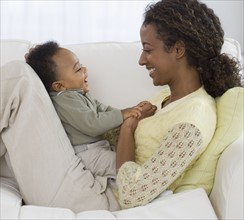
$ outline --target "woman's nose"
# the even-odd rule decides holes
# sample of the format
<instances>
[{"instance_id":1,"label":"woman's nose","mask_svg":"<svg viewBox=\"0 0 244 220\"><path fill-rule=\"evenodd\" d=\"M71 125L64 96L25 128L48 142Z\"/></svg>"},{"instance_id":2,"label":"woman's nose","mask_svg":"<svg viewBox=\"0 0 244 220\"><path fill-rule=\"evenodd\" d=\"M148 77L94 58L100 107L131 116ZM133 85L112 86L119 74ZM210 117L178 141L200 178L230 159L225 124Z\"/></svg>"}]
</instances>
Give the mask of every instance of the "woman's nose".
<instances>
[{"instance_id":1,"label":"woman's nose","mask_svg":"<svg viewBox=\"0 0 244 220\"><path fill-rule=\"evenodd\" d=\"M140 66L141 64L141 66L146 64L146 60L144 54L143 56L143 52L140 56L139 61L138 62Z\"/></svg>"}]
</instances>

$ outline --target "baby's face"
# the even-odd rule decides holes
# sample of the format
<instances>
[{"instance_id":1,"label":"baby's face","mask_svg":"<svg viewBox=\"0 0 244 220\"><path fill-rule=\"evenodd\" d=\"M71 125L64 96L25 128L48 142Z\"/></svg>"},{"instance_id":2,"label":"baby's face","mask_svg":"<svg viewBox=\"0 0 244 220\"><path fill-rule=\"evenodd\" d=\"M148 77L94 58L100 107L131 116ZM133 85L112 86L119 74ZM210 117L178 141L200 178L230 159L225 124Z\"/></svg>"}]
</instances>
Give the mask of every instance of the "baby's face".
<instances>
[{"instance_id":1,"label":"baby's face","mask_svg":"<svg viewBox=\"0 0 244 220\"><path fill-rule=\"evenodd\" d=\"M53 57L53 59L57 66L58 80L62 86L60 88L61 91L73 89L80 89L84 91L85 93L89 91L89 88L87 80L87 72L86 68L81 65L78 59L75 54L68 50L64 48L61 48Z\"/></svg>"}]
</instances>

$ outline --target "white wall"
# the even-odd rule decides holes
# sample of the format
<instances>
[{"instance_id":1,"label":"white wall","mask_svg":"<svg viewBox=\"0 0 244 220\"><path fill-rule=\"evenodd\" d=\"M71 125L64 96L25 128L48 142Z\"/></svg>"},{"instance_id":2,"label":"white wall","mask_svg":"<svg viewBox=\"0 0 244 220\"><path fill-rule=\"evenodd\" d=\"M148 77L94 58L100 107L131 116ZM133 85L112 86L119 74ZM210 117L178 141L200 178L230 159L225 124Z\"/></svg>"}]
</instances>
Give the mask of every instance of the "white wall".
<instances>
[{"instance_id":1,"label":"white wall","mask_svg":"<svg viewBox=\"0 0 244 220\"><path fill-rule=\"evenodd\" d=\"M139 40L139 30L141 25L143 12L145 8L152 0L72 0L1 0L1 39L20 39L29 40L35 43L39 43L51 40L57 41L61 44L67 44L82 43L104 41L135 41Z\"/></svg>"},{"instance_id":2,"label":"white wall","mask_svg":"<svg viewBox=\"0 0 244 220\"><path fill-rule=\"evenodd\" d=\"M78 43L100 41L132 41L139 40L139 30L142 20L142 16L145 7L148 3L156 0L78 0L74 1L64 0L5 0L1 0L1 39L20 39L29 40L36 43L40 43L49 40L55 40L62 44ZM201 0L214 10L219 17L223 26L226 37L234 38L238 40L242 47L242 52L244 51L243 32L244 31L243 16L244 0Z\"/></svg>"}]
</instances>

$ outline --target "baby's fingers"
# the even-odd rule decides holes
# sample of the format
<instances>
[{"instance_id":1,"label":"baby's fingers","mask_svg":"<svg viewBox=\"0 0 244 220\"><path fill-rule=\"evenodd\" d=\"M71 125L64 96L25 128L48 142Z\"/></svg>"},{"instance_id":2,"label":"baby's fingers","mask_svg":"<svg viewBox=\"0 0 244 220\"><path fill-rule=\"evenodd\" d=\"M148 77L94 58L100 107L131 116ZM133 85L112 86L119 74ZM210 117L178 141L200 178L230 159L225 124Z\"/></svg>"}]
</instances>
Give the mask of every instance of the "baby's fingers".
<instances>
[{"instance_id":1,"label":"baby's fingers","mask_svg":"<svg viewBox=\"0 0 244 220\"><path fill-rule=\"evenodd\" d=\"M142 107L146 104L151 103L147 101L144 101L140 102L138 105L137 103L137 107Z\"/></svg>"},{"instance_id":2,"label":"baby's fingers","mask_svg":"<svg viewBox=\"0 0 244 220\"><path fill-rule=\"evenodd\" d=\"M132 111L133 117L140 118L141 116L141 110L138 108L134 108Z\"/></svg>"}]
</instances>

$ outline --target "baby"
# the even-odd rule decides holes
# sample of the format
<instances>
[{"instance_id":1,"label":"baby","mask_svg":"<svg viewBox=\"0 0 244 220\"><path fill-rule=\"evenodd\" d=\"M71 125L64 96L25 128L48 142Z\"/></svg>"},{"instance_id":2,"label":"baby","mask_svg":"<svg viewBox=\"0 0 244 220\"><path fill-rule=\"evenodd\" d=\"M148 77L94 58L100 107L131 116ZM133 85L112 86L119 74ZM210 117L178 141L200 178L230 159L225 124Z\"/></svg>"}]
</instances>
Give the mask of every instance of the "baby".
<instances>
[{"instance_id":1,"label":"baby","mask_svg":"<svg viewBox=\"0 0 244 220\"><path fill-rule=\"evenodd\" d=\"M116 176L115 153L112 149L108 141L103 139L103 134L108 131L121 125L123 121L130 117L140 117L142 108L147 102L145 101L138 104L137 106L121 110L105 105L92 97L89 93L89 87L87 79L88 76L86 67L81 65L76 55L69 50L61 47L55 42L51 41L34 47L26 56L26 61L35 71L42 81L46 89L50 96L58 115L69 138L76 154L81 159L84 164L86 169L90 170L95 176L103 176L114 182Z\"/></svg>"}]
</instances>

